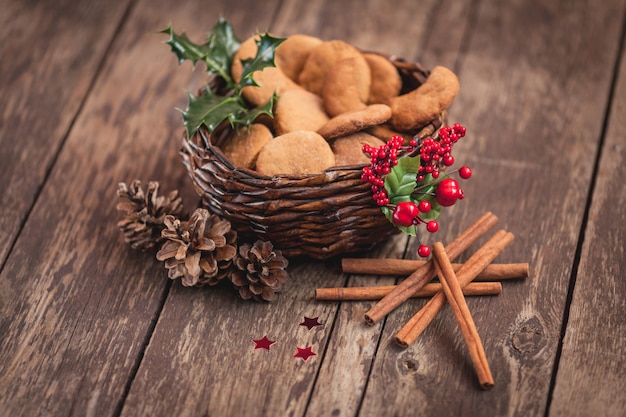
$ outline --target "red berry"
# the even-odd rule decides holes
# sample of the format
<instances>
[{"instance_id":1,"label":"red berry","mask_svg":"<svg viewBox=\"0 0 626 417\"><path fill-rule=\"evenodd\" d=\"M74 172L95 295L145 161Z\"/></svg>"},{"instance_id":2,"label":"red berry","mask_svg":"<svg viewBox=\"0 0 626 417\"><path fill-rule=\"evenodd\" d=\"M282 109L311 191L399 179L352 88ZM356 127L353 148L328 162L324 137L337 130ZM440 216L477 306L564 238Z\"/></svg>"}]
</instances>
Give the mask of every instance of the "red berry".
<instances>
[{"instance_id":1,"label":"red berry","mask_svg":"<svg viewBox=\"0 0 626 417\"><path fill-rule=\"evenodd\" d=\"M400 226L407 227L412 225L417 224L417 219L419 215L419 211L418 206L414 203L409 201L405 201L397 204L393 212L392 218L396 224Z\"/></svg>"},{"instance_id":2,"label":"red berry","mask_svg":"<svg viewBox=\"0 0 626 417\"><path fill-rule=\"evenodd\" d=\"M437 232L438 228L438 222L434 221L429 221L426 226L428 232L433 233Z\"/></svg>"},{"instance_id":3,"label":"red berry","mask_svg":"<svg viewBox=\"0 0 626 417\"><path fill-rule=\"evenodd\" d=\"M429 247L425 245L420 245L420 246L417 251L419 256L424 258L429 256L431 251Z\"/></svg>"},{"instance_id":4,"label":"red berry","mask_svg":"<svg viewBox=\"0 0 626 417\"><path fill-rule=\"evenodd\" d=\"M454 161L454 157L449 153L445 153L442 159L442 161L445 166L449 166L453 165Z\"/></svg>"},{"instance_id":5,"label":"red berry","mask_svg":"<svg viewBox=\"0 0 626 417\"><path fill-rule=\"evenodd\" d=\"M468 179L471 177L472 173L472 171L470 167L466 166L462 166L459 170L459 176L463 179Z\"/></svg>"},{"instance_id":6,"label":"red berry","mask_svg":"<svg viewBox=\"0 0 626 417\"><path fill-rule=\"evenodd\" d=\"M429 212L431 208L431 206L430 202L426 200L422 200L418 205L418 208L420 212L425 213Z\"/></svg>"},{"instance_id":7,"label":"red berry","mask_svg":"<svg viewBox=\"0 0 626 417\"><path fill-rule=\"evenodd\" d=\"M446 178L440 182L437 186L436 191L436 200L443 206L451 206L456 203L457 199L462 198L463 193L459 186L458 182L455 180L450 178Z\"/></svg>"}]
</instances>

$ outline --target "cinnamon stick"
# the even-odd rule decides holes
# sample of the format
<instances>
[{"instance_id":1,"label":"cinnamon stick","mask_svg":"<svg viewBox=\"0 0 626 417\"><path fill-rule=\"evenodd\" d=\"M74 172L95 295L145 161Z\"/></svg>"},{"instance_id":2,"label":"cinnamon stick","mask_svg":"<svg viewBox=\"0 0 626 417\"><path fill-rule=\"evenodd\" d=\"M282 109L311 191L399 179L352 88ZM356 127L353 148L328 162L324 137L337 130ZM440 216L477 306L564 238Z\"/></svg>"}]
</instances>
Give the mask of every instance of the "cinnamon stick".
<instances>
[{"instance_id":1,"label":"cinnamon stick","mask_svg":"<svg viewBox=\"0 0 626 417\"><path fill-rule=\"evenodd\" d=\"M468 348L470 356L480 384L483 389L491 389L494 385L494 380L488 362L485 351L472 316L468 307L458 280L443 246L439 241L433 245L433 254L435 261L435 267L440 278L445 296L452 309L458 323L459 328Z\"/></svg>"},{"instance_id":2,"label":"cinnamon stick","mask_svg":"<svg viewBox=\"0 0 626 417\"><path fill-rule=\"evenodd\" d=\"M342 258L342 269L344 273L380 275L401 276L405 276L411 274L417 269L423 266L427 261L422 260L400 259L382 258L384 259L368 258ZM529 275L529 263L513 263L511 264L493 264L489 265L476 277L474 281L496 281L507 279L527 278ZM458 263L453 263L452 266L455 272L463 265Z\"/></svg>"},{"instance_id":3,"label":"cinnamon stick","mask_svg":"<svg viewBox=\"0 0 626 417\"><path fill-rule=\"evenodd\" d=\"M461 287L466 286L483 269L492 262L495 258L514 238L513 234L500 229L477 251L473 254L456 274ZM440 291L428 301L421 310L416 313L396 335L395 338L396 343L402 347L406 348L415 341L446 303L445 295Z\"/></svg>"},{"instance_id":4,"label":"cinnamon stick","mask_svg":"<svg viewBox=\"0 0 626 417\"><path fill-rule=\"evenodd\" d=\"M328 288L317 288L315 291L315 300L338 301L349 301L378 300L382 298L393 290L396 286L393 285L389 286L346 287ZM471 283L463 289L463 294L467 296L496 295L502 293L502 284L499 282L478 282L476 283ZM423 288L413 293L412 298L433 296L442 289L442 284L431 283L425 285Z\"/></svg>"},{"instance_id":5,"label":"cinnamon stick","mask_svg":"<svg viewBox=\"0 0 626 417\"><path fill-rule=\"evenodd\" d=\"M396 288L377 303L365 314L365 319L368 324L373 324L377 322L409 298L413 293L421 288L428 282L433 279L436 274L432 259L420 267L400 284ZM495 225L499 219L491 212L485 212L482 216L449 244L446 248L449 257L453 259L457 257L475 241Z\"/></svg>"}]
</instances>

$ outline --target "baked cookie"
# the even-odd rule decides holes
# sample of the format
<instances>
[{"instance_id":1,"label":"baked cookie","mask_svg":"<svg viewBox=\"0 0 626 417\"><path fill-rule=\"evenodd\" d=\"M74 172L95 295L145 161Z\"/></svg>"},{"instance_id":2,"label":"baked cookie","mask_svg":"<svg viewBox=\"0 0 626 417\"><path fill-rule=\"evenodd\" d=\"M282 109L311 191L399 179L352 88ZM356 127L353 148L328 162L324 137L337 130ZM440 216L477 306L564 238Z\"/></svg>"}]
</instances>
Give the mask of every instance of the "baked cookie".
<instances>
[{"instance_id":1,"label":"baked cookie","mask_svg":"<svg viewBox=\"0 0 626 417\"><path fill-rule=\"evenodd\" d=\"M398 132L394 130L389 126L385 123L380 125L372 126L371 128L367 129L367 133L371 134L381 140L385 141L385 142L394 136L402 136L404 139L404 143L407 144L412 138L413 140L413 135L402 132Z\"/></svg>"},{"instance_id":2,"label":"baked cookie","mask_svg":"<svg viewBox=\"0 0 626 417\"><path fill-rule=\"evenodd\" d=\"M385 57L379 54L373 53L364 53L363 55L371 71L371 83L368 104L390 104L391 99L399 95L402 87L402 80L395 66Z\"/></svg>"},{"instance_id":3,"label":"baked cookie","mask_svg":"<svg viewBox=\"0 0 626 417\"><path fill-rule=\"evenodd\" d=\"M256 169L260 174L270 176L276 175L299 176L322 173L326 169L335 165L335 156L328 142L317 133L310 131L295 131L276 137L264 146L257 157Z\"/></svg>"},{"instance_id":4,"label":"baked cookie","mask_svg":"<svg viewBox=\"0 0 626 417\"><path fill-rule=\"evenodd\" d=\"M348 135L385 122L391 117L391 110L389 106L382 104L376 104L368 106L362 110L341 114L331 119L317 131L322 136L327 140L338 137Z\"/></svg>"},{"instance_id":5,"label":"baked cookie","mask_svg":"<svg viewBox=\"0 0 626 417\"><path fill-rule=\"evenodd\" d=\"M437 117L446 109L450 106L459 90L459 81L455 74L446 68L437 65L432 71L424 84L407 94L396 97L391 100L391 107L392 111L391 124L394 128L403 131L410 131L419 128Z\"/></svg>"},{"instance_id":6,"label":"baked cookie","mask_svg":"<svg viewBox=\"0 0 626 417\"><path fill-rule=\"evenodd\" d=\"M336 116L340 114L364 109L366 105L362 100L361 95L360 86L367 84L369 80L360 80L359 77L364 76L356 69L357 63L355 57L350 57L338 61L328 73L326 79L322 92L323 104L326 111L330 116Z\"/></svg>"},{"instance_id":7,"label":"baked cookie","mask_svg":"<svg viewBox=\"0 0 626 417\"><path fill-rule=\"evenodd\" d=\"M328 121L329 117L324 110L321 97L303 89L293 89L284 92L278 99L275 105L274 114L274 124L276 132L279 135L299 130L316 131Z\"/></svg>"},{"instance_id":8,"label":"baked cookie","mask_svg":"<svg viewBox=\"0 0 626 417\"><path fill-rule=\"evenodd\" d=\"M298 78L298 83L306 89L316 94L321 96L324 84L328 73L338 61L347 58L352 58L356 59L355 70L359 75L358 78L364 82L359 87L360 97L363 102L367 102L369 94L370 84L370 69L365 59L359 50L347 43L339 40L333 40L331 41L325 41L321 44L313 48L309 53L303 68Z\"/></svg>"},{"instance_id":9,"label":"baked cookie","mask_svg":"<svg viewBox=\"0 0 626 417\"><path fill-rule=\"evenodd\" d=\"M284 74L288 76L292 81L297 82L300 73L311 50L322 43L323 41L317 37L301 34L295 34L290 36L282 43L278 47L275 54L275 60L276 66L282 70Z\"/></svg>"},{"instance_id":10,"label":"baked cookie","mask_svg":"<svg viewBox=\"0 0 626 417\"><path fill-rule=\"evenodd\" d=\"M246 168L250 169L254 168L255 162L258 154L265 144L269 142L273 139L273 135L269 128L262 124L256 123L252 123L249 128L242 128L235 130L225 139L224 143L221 147L222 152L233 164L236 168Z\"/></svg>"},{"instance_id":11,"label":"baked cookie","mask_svg":"<svg viewBox=\"0 0 626 417\"><path fill-rule=\"evenodd\" d=\"M331 148L335 154L335 162L336 166L348 166L366 164L370 164L370 157L363 152L362 149L364 143L376 148L386 143L376 137L364 132L358 132L353 134L335 139L331 144Z\"/></svg>"}]
</instances>

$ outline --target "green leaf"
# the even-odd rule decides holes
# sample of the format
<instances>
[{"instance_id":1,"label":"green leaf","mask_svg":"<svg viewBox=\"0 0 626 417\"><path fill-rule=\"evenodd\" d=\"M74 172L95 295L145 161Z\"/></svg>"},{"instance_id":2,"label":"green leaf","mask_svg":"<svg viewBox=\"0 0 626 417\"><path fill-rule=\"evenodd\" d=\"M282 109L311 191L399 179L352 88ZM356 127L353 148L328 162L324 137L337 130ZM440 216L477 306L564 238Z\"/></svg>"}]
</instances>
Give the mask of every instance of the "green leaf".
<instances>
[{"instance_id":1,"label":"green leaf","mask_svg":"<svg viewBox=\"0 0 626 417\"><path fill-rule=\"evenodd\" d=\"M278 96L274 94L266 104L265 104L246 111L240 114L235 119L234 117L230 119L232 124L237 124L249 127L252 122L258 117L264 114L268 115L269 117L273 117L273 108Z\"/></svg>"},{"instance_id":2,"label":"green leaf","mask_svg":"<svg viewBox=\"0 0 626 417\"><path fill-rule=\"evenodd\" d=\"M182 111L184 124L189 138L191 138L201 126L204 126L211 132L221 123L246 111L246 109L238 97L225 97L213 94L207 86L202 94L198 98L189 93L189 103L187 109Z\"/></svg>"},{"instance_id":3,"label":"green leaf","mask_svg":"<svg viewBox=\"0 0 626 417\"><path fill-rule=\"evenodd\" d=\"M233 56L240 49L241 41L235 36L232 24L221 18L210 33L208 42L209 46L209 53L213 60L221 66L221 67L230 71Z\"/></svg>"},{"instance_id":4,"label":"green leaf","mask_svg":"<svg viewBox=\"0 0 626 417\"><path fill-rule=\"evenodd\" d=\"M231 73L232 60L234 55L240 47L241 41L235 36L233 28L226 20L220 19L209 34L208 40L209 52L204 60L208 71L217 74L227 81L229 85L233 84Z\"/></svg>"},{"instance_id":5,"label":"green leaf","mask_svg":"<svg viewBox=\"0 0 626 417\"><path fill-rule=\"evenodd\" d=\"M267 67L275 67L275 62L274 61L276 48L287 39L285 38L275 38L266 33L260 36L259 40L256 41L257 47L257 51L254 58L245 59L241 61L243 68L241 79L239 83L241 88L248 86L257 86L257 85L252 76L255 71L262 70Z\"/></svg>"},{"instance_id":6,"label":"green leaf","mask_svg":"<svg viewBox=\"0 0 626 417\"><path fill-rule=\"evenodd\" d=\"M419 157L404 157L398 159L398 164L392 168L390 173L385 178L385 188L391 203L396 204L402 201L408 201L416 186L416 181L417 171L419 167Z\"/></svg>"},{"instance_id":7,"label":"green leaf","mask_svg":"<svg viewBox=\"0 0 626 417\"><path fill-rule=\"evenodd\" d=\"M208 35L206 43L198 44L191 41L185 33L180 34L176 34L173 29L172 24L160 32L171 36L166 42L171 48L177 57L180 64L186 60L190 60L195 65L199 60L205 63L207 72L219 75L230 84L232 84L232 78L230 74L230 70L234 53L239 49L241 43L234 33L232 26L225 19L220 19Z\"/></svg>"},{"instance_id":8,"label":"green leaf","mask_svg":"<svg viewBox=\"0 0 626 417\"><path fill-rule=\"evenodd\" d=\"M160 33L168 34L170 37L165 43L171 47L173 53L177 56L179 65L186 60L190 60L195 65L199 60L203 60L209 52L209 46L208 42L204 44L197 44L191 41L184 32L180 34L175 33L171 24L167 28L160 31Z\"/></svg>"}]
</instances>

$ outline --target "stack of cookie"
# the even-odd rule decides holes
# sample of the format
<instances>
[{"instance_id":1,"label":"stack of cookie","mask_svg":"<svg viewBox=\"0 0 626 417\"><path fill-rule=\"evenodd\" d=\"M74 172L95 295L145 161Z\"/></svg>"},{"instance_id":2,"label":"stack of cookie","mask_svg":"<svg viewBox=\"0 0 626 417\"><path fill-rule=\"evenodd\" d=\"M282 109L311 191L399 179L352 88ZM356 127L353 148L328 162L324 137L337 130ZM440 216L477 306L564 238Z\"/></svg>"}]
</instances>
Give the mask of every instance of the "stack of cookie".
<instances>
[{"instance_id":1,"label":"stack of cookie","mask_svg":"<svg viewBox=\"0 0 626 417\"><path fill-rule=\"evenodd\" d=\"M394 135L401 135L410 138L425 125L438 118L452 102L459 89L459 82L454 73L443 67L435 67L424 83L414 90L402 93L403 81L395 65L383 55L363 52L348 43L338 40L326 41L307 35L298 34L291 36L277 48L275 58L276 66L255 72L252 76L258 85L243 88L244 98L253 106L264 105L275 92L278 96L271 122L252 124L250 128L233 131L221 145L221 149L236 167L256 170L259 174L271 176L278 175L301 176L320 173L331 167L350 166L369 163L369 159L361 150L364 144L377 147ZM238 80L242 73L241 61L255 56L257 47L254 36L244 41L234 58L231 71L234 79Z\"/></svg>"}]
</instances>

